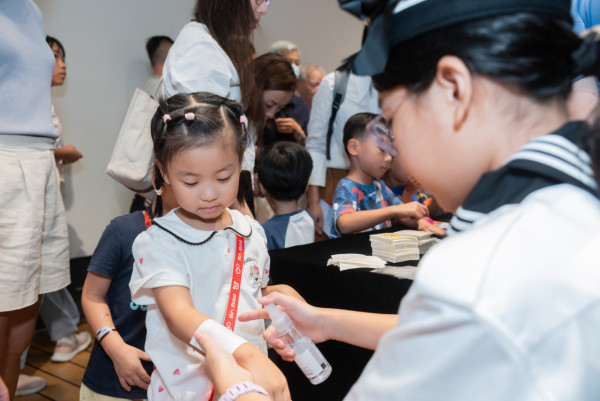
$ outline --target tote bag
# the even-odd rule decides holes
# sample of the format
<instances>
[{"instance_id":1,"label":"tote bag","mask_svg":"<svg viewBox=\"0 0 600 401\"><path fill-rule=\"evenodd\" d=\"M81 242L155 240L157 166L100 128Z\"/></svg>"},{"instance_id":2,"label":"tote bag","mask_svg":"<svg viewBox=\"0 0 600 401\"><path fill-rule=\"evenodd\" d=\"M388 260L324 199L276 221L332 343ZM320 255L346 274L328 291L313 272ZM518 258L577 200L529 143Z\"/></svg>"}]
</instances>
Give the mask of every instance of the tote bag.
<instances>
[{"instance_id":1,"label":"tote bag","mask_svg":"<svg viewBox=\"0 0 600 401\"><path fill-rule=\"evenodd\" d=\"M153 144L150 132L151 120L158 107L158 102L143 90L136 88L123 122L110 160L106 170L107 174L131 190L142 193L152 190Z\"/></svg>"}]
</instances>

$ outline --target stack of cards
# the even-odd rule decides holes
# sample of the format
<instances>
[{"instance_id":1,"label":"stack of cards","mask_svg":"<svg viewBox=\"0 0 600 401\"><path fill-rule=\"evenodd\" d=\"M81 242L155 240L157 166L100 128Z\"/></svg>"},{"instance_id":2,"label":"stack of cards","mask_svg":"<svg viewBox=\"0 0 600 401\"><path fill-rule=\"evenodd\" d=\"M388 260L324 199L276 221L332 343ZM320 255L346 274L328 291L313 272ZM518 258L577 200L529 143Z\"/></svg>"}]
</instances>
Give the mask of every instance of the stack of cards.
<instances>
[{"instance_id":1,"label":"stack of cards","mask_svg":"<svg viewBox=\"0 0 600 401\"><path fill-rule=\"evenodd\" d=\"M384 234L376 234L370 235L370 239L373 256L376 256L393 263L403 262L409 260L419 260L419 250L418 239L414 236L401 235L394 233L386 233Z\"/></svg>"},{"instance_id":2,"label":"stack of cards","mask_svg":"<svg viewBox=\"0 0 600 401\"><path fill-rule=\"evenodd\" d=\"M413 230L403 230L393 233L399 235L415 237L418 241L419 253L423 254L428 251L431 247L439 241L437 238L432 237L433 233L429 232Z\"/></svg>"}]
</instances>

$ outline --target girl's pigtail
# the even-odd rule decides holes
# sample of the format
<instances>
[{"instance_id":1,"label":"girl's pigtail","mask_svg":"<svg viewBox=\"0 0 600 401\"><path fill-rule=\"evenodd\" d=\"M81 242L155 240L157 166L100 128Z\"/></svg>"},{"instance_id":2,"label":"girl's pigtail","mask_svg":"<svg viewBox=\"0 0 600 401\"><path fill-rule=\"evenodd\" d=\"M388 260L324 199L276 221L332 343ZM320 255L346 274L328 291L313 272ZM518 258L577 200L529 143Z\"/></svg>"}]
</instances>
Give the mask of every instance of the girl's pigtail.
<instances>
[{"instance_id":1,"label":"girl's pigtail","mask_svg":"<svg viewBox=\"0 0 600 401\"><path fill-rule=\"evenodd\" d=\"M158 217L162 216L163 212L162 195L162 187L164 183L164 180L160 171L159 167L155 163L154 170L154 181L155 191L157 196L156 198L156 202L154 210L154 216Z\"/></svg>"}]
</instances>

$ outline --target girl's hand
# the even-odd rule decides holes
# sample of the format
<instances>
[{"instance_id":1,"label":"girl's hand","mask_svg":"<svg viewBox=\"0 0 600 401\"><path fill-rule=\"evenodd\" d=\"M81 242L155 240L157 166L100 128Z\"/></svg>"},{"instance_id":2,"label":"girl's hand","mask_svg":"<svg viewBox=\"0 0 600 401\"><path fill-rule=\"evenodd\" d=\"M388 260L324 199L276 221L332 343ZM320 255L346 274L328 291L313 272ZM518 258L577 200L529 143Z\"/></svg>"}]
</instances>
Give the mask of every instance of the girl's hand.
<instances>
[{"instance_id":1,"label":"girl's hand","mask_svg":"<svg viewBox=\"0 0 600 401\"><path fill-rule=\"evenodd\" d=\"M112 352L110 356L113 362L121 386L127 391L131 391L131 386L137 386L147 391L150 381L150 377L142 366L141 360L151 361L150 357L145 352L138 349L123 342L120 347ZM106 337L105 341L110 338Z\"/></svg>"},{"instance_id":2,"label":"girl's hand","mask_svg":"<svg viewBox=\"0 0 600 401\"><path fill-rule=\"evenodd\" d=\"M293 321L296 328L309 337L316 343L322 342L332 338L325 330L326 317L324 316L323 309L314 307L299 299L276 292L273 292L268 295L258 299L259 303L263 305L274 303L287 313ZM286 349L286 344L278 337L275 329L272 325L268 327L262 335L265 339L276 351L285 360L290 362L294 360L295 352L293 349ZM247 321L259 319L270 319L266 309L260 309L253 311L244 313L239 315L238 319L241 321Z\"/></svg>"},{"instance_id":3,"label":"girl's hand","mask_svg":"<svg viewBox=\"0 0 600 401\"><path fill-rule=\"evenodd\" d=\"M217 399L231 386L238 383L252 380L252 374L240 366L232 355L213 341L211 337L197 330L194 335L200 346L204 349L206 356L206 360L202 368L204 372L209 379L215 386L215 395L212 399Z\"/></svg>"},{"instance_id":4,"label":"girl's hand","mask_svg":"<svg viewBox=\"0 0 600 401\"><path fill-rule=\"evenodd\" d=\"M287 382L282 372L276 367L274 363L255 346L249 343L244 343L234 351L233 356L240 366L248 371L252 376L253 382L263 387L269 394L271 398L276 401L291 401L291 398Z\"/></svg>"}]
</instances>

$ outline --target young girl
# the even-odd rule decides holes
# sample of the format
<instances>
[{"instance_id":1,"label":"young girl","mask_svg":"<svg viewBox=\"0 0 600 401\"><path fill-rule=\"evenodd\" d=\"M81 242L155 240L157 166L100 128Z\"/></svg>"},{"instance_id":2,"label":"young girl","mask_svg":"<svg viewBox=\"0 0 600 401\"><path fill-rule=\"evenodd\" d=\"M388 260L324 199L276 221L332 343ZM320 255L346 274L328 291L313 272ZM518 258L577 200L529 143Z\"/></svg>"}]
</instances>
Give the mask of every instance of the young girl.
<instances>
[{"instance_id":1,"label":"young girl","mask_svg":"<svg viewBox=\"0 0 600 401\"><path fill-rule=\"evenodd\" d=\"M153 363L143 350L146 336L145 320L146 308L131 301L128 288L133 266L132 244L136 237L150 226L152 214L148 211L138 211L113 219L105 230L95 250L90 263L82 294L82 307L88 323L97 335L82 382L80 393L80 401L104 399L145 399ZM175 207L169 186L162 184L161 195L155 199L154 216L160 216Z\"/></svg>"},{"instance_id":2,"label":"young girl","mask_svg":"<svg viewBox=\"0 0 600 401\"><path fill-rule=\"evenodd\" d=\"M146 320L147 334L145 349L156 366L148 391L148 400L206 400L210 398L212 385L198 368L205 361L196 342L191 342L196 329L212 334L260 384L269 389L273 395L288 394L284 377L266 356L266 344L262 336L264 322L237 323L236 314L259 307L257 300L265 291L269 276L269 260L264 232L257 222L228 207L236 200L243 153L246 145L245 117L241 104L216 95L202 92L193 94L179 94L161 102L151 126L154 143L157 189L163 182L170 185L175 200L180 207L157 219L149 230L140 234L133 244L134 268L130 285L133 302L148 307Z\"/></svg>"}]
</instances>

